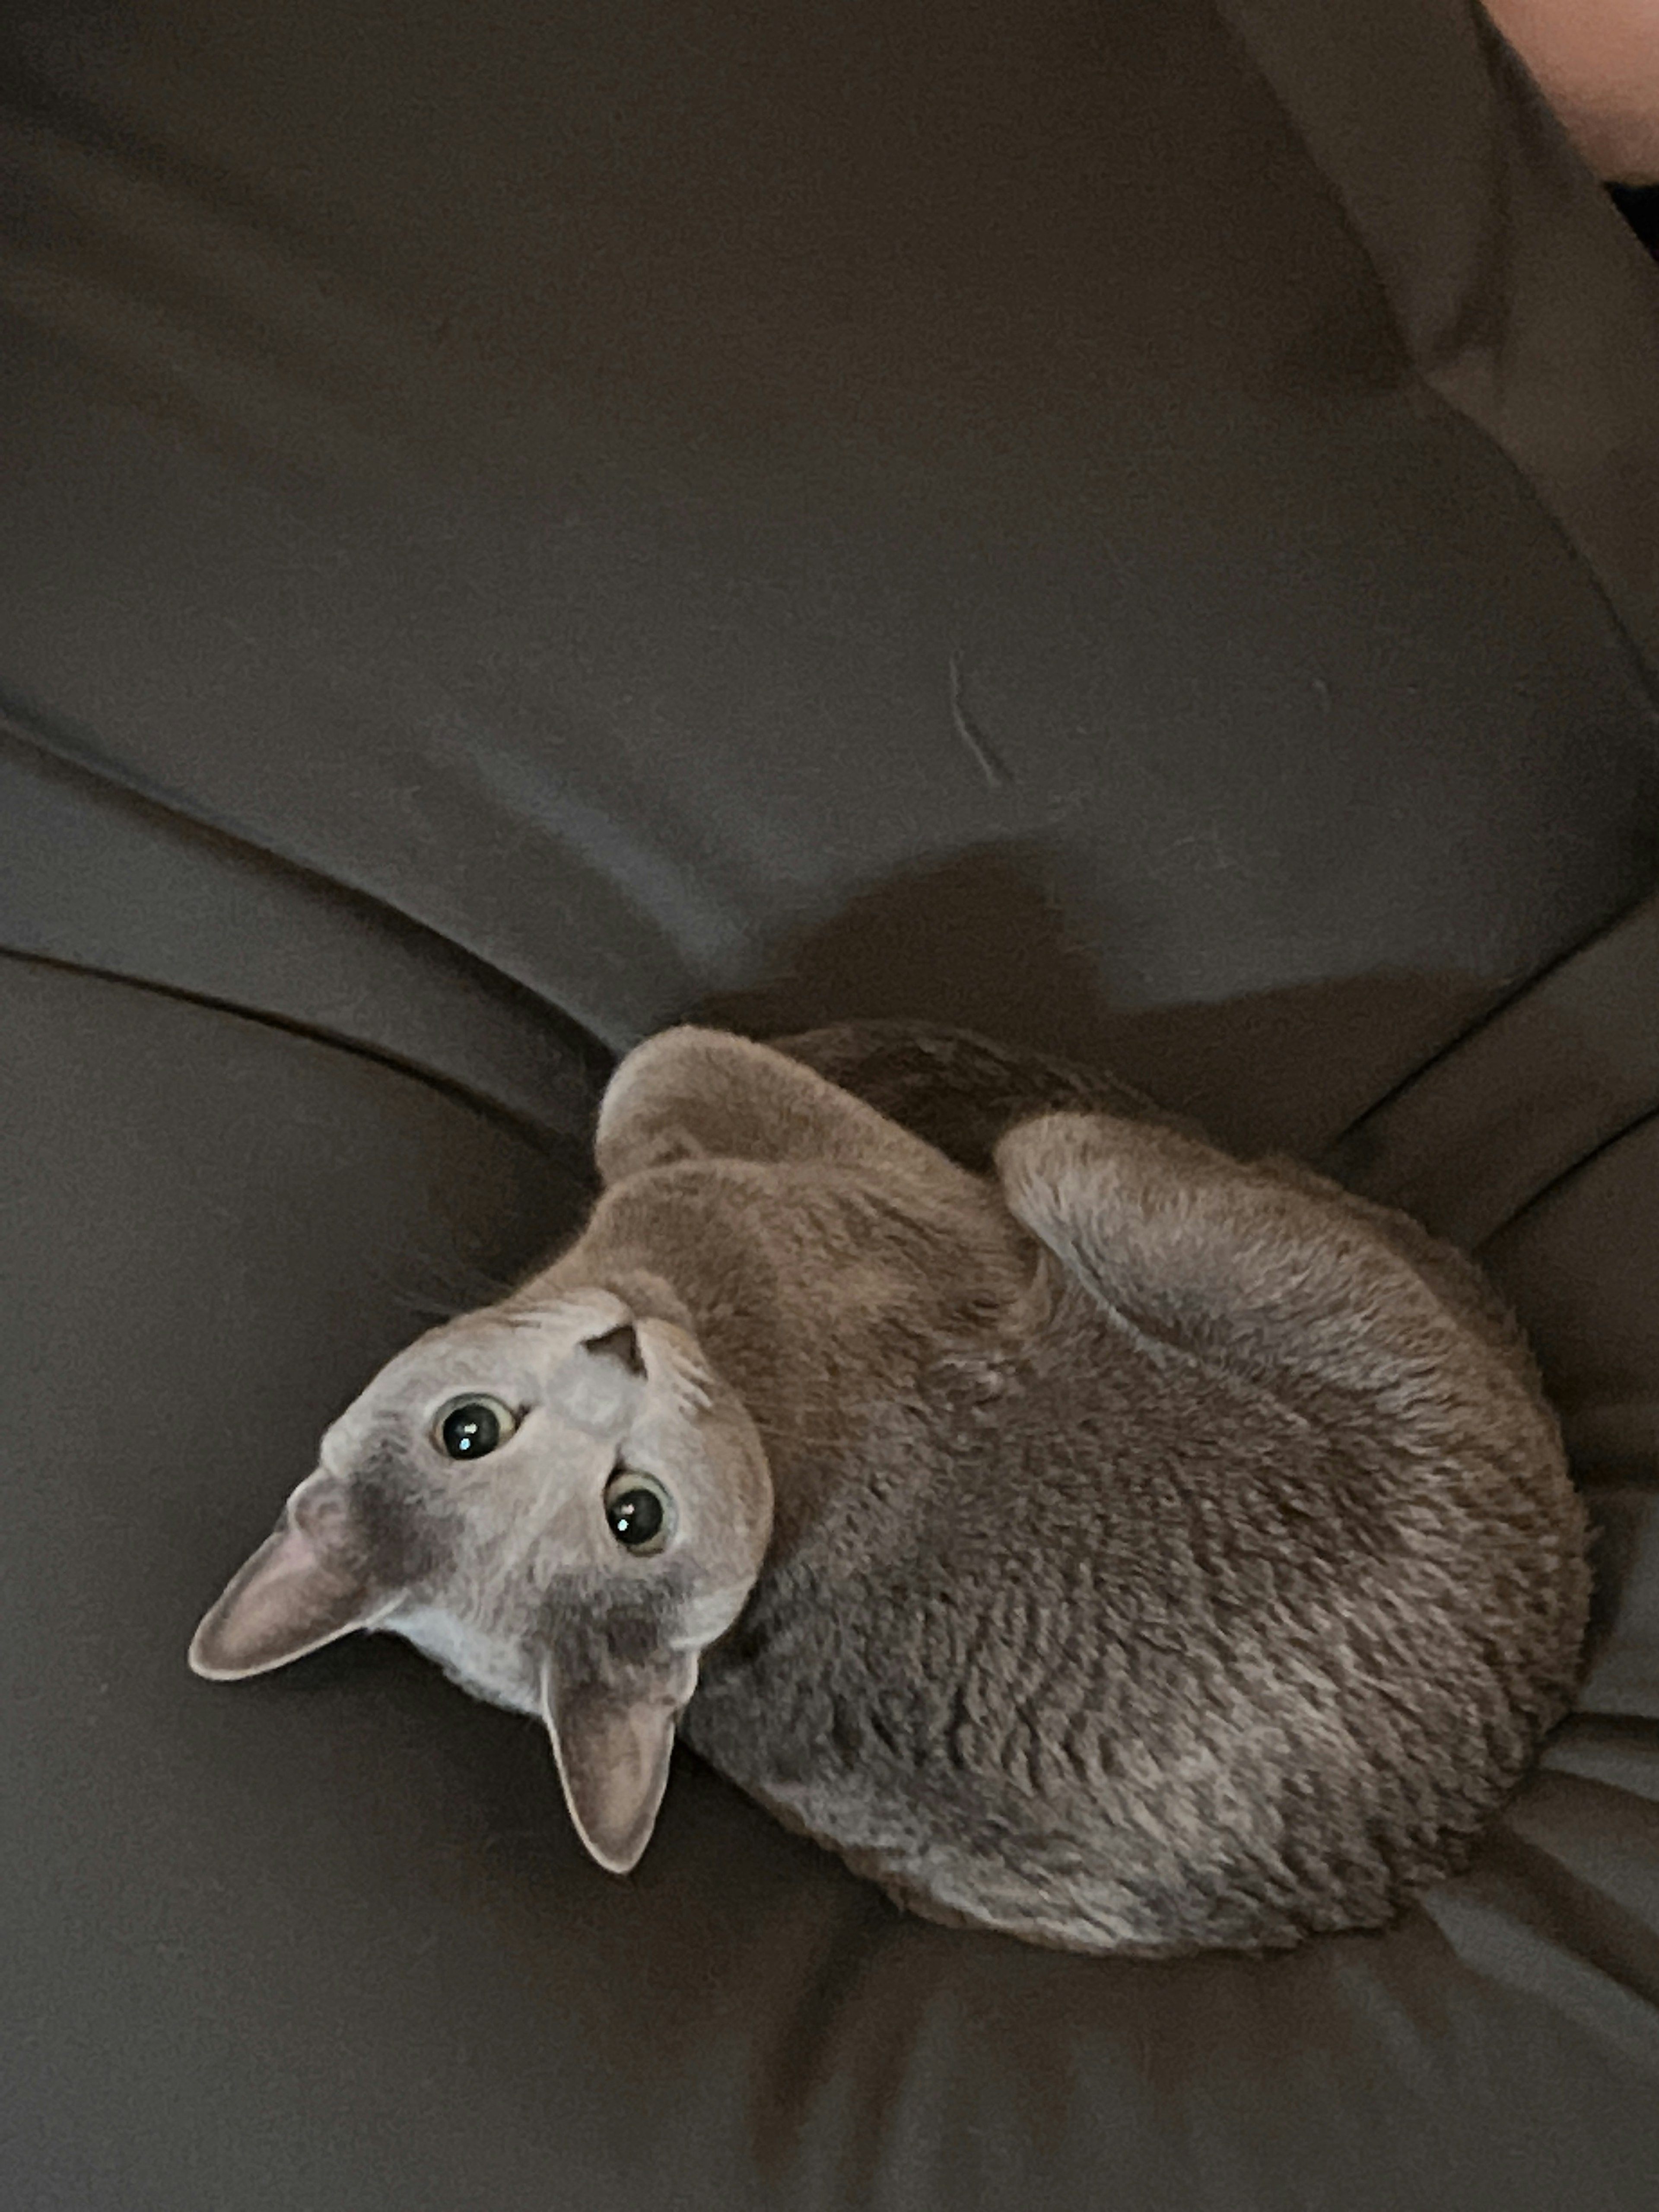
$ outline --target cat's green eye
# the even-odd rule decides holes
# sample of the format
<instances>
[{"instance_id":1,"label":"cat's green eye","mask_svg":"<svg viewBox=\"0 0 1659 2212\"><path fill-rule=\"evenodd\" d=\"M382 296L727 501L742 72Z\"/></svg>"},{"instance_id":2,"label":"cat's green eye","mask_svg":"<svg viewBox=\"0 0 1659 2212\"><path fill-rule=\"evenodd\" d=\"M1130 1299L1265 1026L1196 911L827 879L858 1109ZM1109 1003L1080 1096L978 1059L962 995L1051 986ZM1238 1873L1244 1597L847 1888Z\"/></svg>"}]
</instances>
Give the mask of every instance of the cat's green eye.
<instances>
[{"instance_id":1,"label":"cat's green eye","mask_svg":"<svg viewBox=\"0 0 1659 2212\"><path fill-rule=\"evenodd\" d=\"M605 1510L609 1527L617 1541L637 1555L649 1555L664 1548L677 1523L672 1496L653 1477L623 1469L615 1474L605 1492Z\"/></svg>"},{"instance_id":2,"label":"cat's green eye","mask_svg":"<svg viewBox=\"0 0 1659 2212\"><path fill-rule=\"evenodd\" d=\"M477 1393L450 1401L439 1413L432 1430L434 1443L453 1460L474 1459L489 1454L512 1436L518 1425L518 1416L497 1398Z\"/></svg>"}]
</instances>

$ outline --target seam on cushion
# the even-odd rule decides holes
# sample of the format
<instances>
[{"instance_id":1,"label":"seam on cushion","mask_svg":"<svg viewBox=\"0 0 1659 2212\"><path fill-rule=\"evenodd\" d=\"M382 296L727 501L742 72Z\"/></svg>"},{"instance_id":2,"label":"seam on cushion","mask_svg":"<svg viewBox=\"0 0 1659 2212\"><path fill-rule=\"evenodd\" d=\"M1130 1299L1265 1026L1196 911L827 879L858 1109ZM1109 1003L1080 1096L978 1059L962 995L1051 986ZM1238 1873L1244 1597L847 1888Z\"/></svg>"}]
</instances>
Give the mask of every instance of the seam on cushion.
<instances>
[{"instance_id":1,"label":"seam on cushion","mask_svg":"<svg viewBox=\"0 0 1659 2212\"><path fill-rule=\"evenodd\" d=\"M360 1040L319 1024L309 1024L197 990L91 963L0 945L0 961L112 984L228 1016L362 1060L410 1079L475 1114L548 1158L566 1164L584 1185L594 1182L584 1135L562 1138L491 1097L395 1053L366 1045Z\"/></svg>"},{"instance_id":2,"label":"seam on cushion","mask_svg":"<svg viewBox=\"0 0 1659 2212\"><path fill-rule=\"evenodd\" d=\"M1553 957L1479 1013L1360 1112L1322 1148L1321 1157L1329 1160L1370 1121L1383 1115L1419 1085L1552 979L1625 928L1652 903L1659 884L1657 876L1654 888L1640 894L1607 921Z\"/></svg>"},{"instance_id":3,"label":"seam on cushion","mask_svg":"<svg viewBox=\"0 0 1659 2212\"><path fill-rule=\"evenodd\" d=\"M1486 1251L1491 1244L1526 1218L1534 1210L1612 1152L1654 1123L1659 1123L1659 1104L1642 1112L1592 1147L1577 1160L1552 1177L1493 1229L1483 1235L1471 1249L1476 1255Z\"/></svg>"},{"instance_id":4,"label":"seam on cushion","mask_svg":"<svg viewBox=\"0 0 1659 2212\"><path fill-rule=\"evenodd\" d=\"M1647 1949L1652 1945L1653 1929L1540 1846L1500 1821L1483 1838L1482 1850L1465 1874L1430 1889L1420 1903L1462 1964L1482 1980L1517 1993L1602 2044L1650 2076L1659 2077L1659 2008L1648 1987L1627 1976L1627 1964L1611 1954L1605 1938L1607 1928L1638 1930ZM1577 1926L1558 1926L1561 1918L1577 1919ZM1586 1931L1585 1916L1596 1924Z\"/></svg>"},{"instance_id":5,"label":"seam on cushion","mask_svg":"<svg viewBox=\"0 0 1659 2212\"><path fill-rule=\"evenodd\" d=\"M47 720L0 689L0 731L72 777L76 775L200 834L220 839L295 879L306 893L370 911L380 922L441 951L447 958L471 965L491 989L510 994L538 1019L556 1028L575 1057L595 1066L610 1058L608 1051L579 1021L481 951L402 908L383 894L358 883L331 876L310 862L210 810L187 804L171 788L112 763L94 738L78 731L62 740L53 735Z\"/></svg>"}]
</instances>

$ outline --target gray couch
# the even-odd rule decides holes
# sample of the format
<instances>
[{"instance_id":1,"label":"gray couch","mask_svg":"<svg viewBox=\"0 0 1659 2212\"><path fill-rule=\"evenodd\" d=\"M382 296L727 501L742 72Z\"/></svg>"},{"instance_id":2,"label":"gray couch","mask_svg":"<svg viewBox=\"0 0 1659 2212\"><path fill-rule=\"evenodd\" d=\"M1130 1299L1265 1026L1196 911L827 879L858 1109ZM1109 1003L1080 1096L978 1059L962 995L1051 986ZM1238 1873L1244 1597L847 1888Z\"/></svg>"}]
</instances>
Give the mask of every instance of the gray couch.
<instances>
[{"instance_id":1,"label":"gray couch","mask_svg":"<svg viewBox=\"0 0 1659 2212\"><path fill-rule=\"evenodd\" d=\"M1461 0L844 1L831 9L357 0L7 0L0 317L0 2203L10 2212L1640 2212L1659 2197L1659 275L1493 34ZM922 1014L1112 1067L1234 1144L1293 1149L1477 1249L1533 1328L1601 1528L1597 1628L1581 1704L1467 1875L1383 1936L1156 1966L1078 1960L912 1921L682 1752L647 1860L617 1881L574 1842L538 1731L464 1698L390 1639L359 1639L232 1694L185 1672L195 1619L270 1520L333 1412L426 1320L487 1295L558 1243L584 1204L592 1108L617 1052L687 1015L762 1032L868 1014Z\"/></svg>"}]
</instances>

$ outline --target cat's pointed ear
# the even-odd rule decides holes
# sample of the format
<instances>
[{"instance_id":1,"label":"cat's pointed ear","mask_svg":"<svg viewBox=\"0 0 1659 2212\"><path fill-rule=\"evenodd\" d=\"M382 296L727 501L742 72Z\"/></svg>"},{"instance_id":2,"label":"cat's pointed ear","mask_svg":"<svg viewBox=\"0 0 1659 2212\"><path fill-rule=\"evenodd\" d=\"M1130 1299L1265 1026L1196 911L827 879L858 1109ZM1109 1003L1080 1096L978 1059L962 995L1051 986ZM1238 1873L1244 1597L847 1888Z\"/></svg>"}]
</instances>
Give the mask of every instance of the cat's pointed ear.
<instances>
[{"instance_id":1,"label":"cat's pointed ear","mask_svg":"<svg viewBox=\"0 0 1659 2212\"><path fill-rule=\"evenodd\" d=\"M629 1419L647 1382L647 1368L632 1316L580 1340L560 1370L555 1385L561 1414L578 1425L596 1434L616 1429Z\"/></svg>"},{"instance_id":2,"label":"cat's pointed ear","mask_svg":"<svg viewBox=\"0 0 1659 2212\"><path fill-rule=\"evenodd\" d=\"M614 1363L625 1372L635 1377L642 1377L647 1372L635 1321L630 1317L601 1334L584 1340L584 1349L587 1353Z\"/></svg>"},{"instance_id":3,"label":"cat's pointed ear","mask_svg":"<svg viewBox=\"0 0 1659 2212\"><path fill-rule=\"evenodd\" d=\"M676 1723L696 1686L698 1667L696 1655L671 1651L659 1666L629 1667L623 1680L605 1668L570 1670L550 1656L542 1665L542 1707L568 1813L584 1845L600 1867L624 1875L636 1865L649 1842L668 1781Z\"/></svg>"},{"instance_id":4,"label":"cat's pointed ear","mask_svg":"<svg viewBox=\"0 0 1659 2212\"><path fill-rule=\"evenodd\" d=\"M374 1588L364 1572L349 1488L336 1476L319 1470L292 1492L276 1530L244 1564L198 1626L190 1647L188 1661L194 1672L210 1680L237 1680L280 1667L384 1615L396 1601Z\"/></svg>"}]
</instances>

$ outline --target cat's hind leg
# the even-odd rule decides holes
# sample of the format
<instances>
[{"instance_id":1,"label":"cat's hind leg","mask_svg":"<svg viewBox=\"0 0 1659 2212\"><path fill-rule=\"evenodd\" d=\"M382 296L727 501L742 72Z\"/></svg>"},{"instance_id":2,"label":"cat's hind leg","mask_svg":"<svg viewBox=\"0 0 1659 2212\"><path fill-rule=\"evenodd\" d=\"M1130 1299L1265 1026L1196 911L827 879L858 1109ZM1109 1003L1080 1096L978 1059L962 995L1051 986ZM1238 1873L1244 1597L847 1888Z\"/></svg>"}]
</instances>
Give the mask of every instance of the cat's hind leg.
<instances>
[{"instance_id":1,"label":"cat's hind leg","mask_svg":"<svg viewBox=\"0 0 1659 2212\"><path fill-rule=\"evenodd\" d=\"M1008 1207L1103 1310L1149 1345L1198 1358L1273 1391L1288 1403L1320 1401L1328 1392L1388 1398L1403 1420L1443 1413L1446 1397L1510 1400L1520 1378L1486 1330L1476 1333L1390 1237L1349 1206L1341 1194L1247 1164L1166 1127L1101 1114L1058 1113L1020 1124L997 1146L997 1166Z\"/></svg>"}]
</instances>

